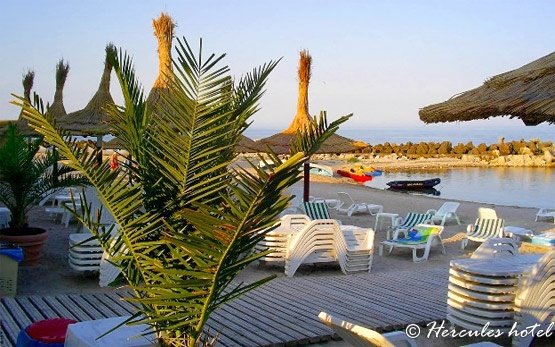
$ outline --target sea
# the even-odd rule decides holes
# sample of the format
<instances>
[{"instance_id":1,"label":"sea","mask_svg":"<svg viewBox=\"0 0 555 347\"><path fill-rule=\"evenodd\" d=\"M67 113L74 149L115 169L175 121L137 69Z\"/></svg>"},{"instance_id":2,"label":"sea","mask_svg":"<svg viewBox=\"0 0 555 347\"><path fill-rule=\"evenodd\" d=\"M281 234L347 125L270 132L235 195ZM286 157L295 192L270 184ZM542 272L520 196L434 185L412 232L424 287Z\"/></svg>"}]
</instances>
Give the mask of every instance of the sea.
<instances>
[{"instance_id":1,"label":"sea","mask_svg":"<svg viewBox=\"0 0 555 347\"><path fill-rule=\"evenodd\" d=\"M555 170L551 168L532 168L496 167L492 168L475 167L471 168L456 168L437 170L414 170L387 172L367 183L367 186L380 189L387 189L386 181L412 179L416 180L438 177L442 180L430 196L441 198L480 202L489 204L539 208L544 207L555 207ZM475 145L482 143L490 144L497 143L502 137L506 141L536 139L555 142L555 125L542 125L534 127L502 127L480 128L467 127L459 123L449 125L400 127L378 127L354 129L340 129L339 134L346 137L367 142L373 145L386 142L395 143L440 141L450 141L454 144L471 142ZM256 140L278 133L280 129L248 129L245 135ZM416 191L414 194L423 194Z\"/></svg>"}]
</instances>

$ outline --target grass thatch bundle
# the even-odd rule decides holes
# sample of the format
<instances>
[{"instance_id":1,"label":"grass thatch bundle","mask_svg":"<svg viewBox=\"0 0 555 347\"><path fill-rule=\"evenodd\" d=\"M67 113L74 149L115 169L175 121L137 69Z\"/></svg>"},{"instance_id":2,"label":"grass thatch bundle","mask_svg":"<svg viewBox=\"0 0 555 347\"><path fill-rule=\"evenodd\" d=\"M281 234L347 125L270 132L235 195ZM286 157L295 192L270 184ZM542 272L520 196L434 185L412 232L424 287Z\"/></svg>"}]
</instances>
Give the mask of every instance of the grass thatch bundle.
<instances>
[{"instance_id":1,"label":"grass thatch bundle","mask_svg":"<svg viewBox=\"0 0 555 347\"><path fill-rule=\"evenodd\" d=\"M302 50L300 54L298 69L298 93L297 110L294 118L288 128L280 133L271 136L257 141L257 144L265 150L268 146L277 154L289 154L290 143L296 138L297 131L303 131L310 123L312 119L309 113L308 91L311 73L312 58L307 50ZM324 142L317 153L337 153L354 152L368 146L369 145L363 142L354 141L336 134L334 134Z\"/></svg>"},{"instance_id":2,"label":"grass thatch bundle","mask_svg":"<svg viewBox=\"0 0 555 347\"><path fill-rule=\"evenodd\" d=\"M161 13L159 17L153 21L154 34L158 43L159 73L149 94L147 100L147 104L155 110L157 107L161 107L163 100L160 93L168 93L169 87L174 79L174 75L172 67L172 60L171 55L172 43L174 35L174 29L176 25L171 17L165 13Z\"/></svg>"},{"instance_id":3,"label":"grass thatch bundle","mask_svg":"<svg viewBox=\"0 0 555 347\"><path fill-rule=\"evenodd\" d=\"M114 102L110 92L110 79L112 67L109 61L108 56L116 53L116 47L111 43L106 46L106 57L103 71L98 89L86 106L82 109L69 114L61 120L63 129L70 130L73 134L96 135L102 135L108 133L110 130L108 122L109 118L106 110L110 107L114 107Z\"/></svg>"},{"instance_id":4,"label":"grass thatch bundle","mask_svg":"<svg viewBox=\"0 0 555 347\"><path fill-rule=\"evenodd\" d=\"M311 76L311 68L312 58L307 50L301 50L298 68L298 97L296 114L293 120L287 129L282 132L286 134L294 134L299 130L303 131L311 121L308 104L308 89Z\"/></svg>"},{"instance_id":5,"label":"grass thatch bundle","mask_svg":"<svg viewBox=\"0 0 555 347\"><path fill-rule=\"evenodd\" d=\"M33 88L35 74L34 71L29 70L28 72L23 75L23 80L22 82L24 90L24 97L27 102L31 103L31 97L30 99L31 92L32 86ZM23 117L23 110L22 110L16 123L19 130L22 134L27 135L32 135L37 133L28 125L28 121Z\"/></svg>"},{"instance_id":6,"label":"grass thatch bundle","mask_svg":"<svg viewBox=\"0 0 555 347\"><path fill-rule=\"evenodd\" d=\"M555 52L519 68L493 77L488 80L481 86L453 97L445 102L428 106L419 111L420 119L427 123L462 121L478 119L486 119L490 117L507 115L520 118L526 125L534 125L544 122L555 123Z\"/></svg>"},{"instance_id":7,"label":"grass thatch bundle","mask_svg":"<svg viewBox=\"0 0 555 347\"><path fill-rule=\"evenodd\" d=\"M62 59L61 59L56 66L56 88L53 102L50 106L48 110L49 116L56 120L61 119L67 115L63 102L63 90L69 71L69 64Z\"/></svg>"}]
</instances>

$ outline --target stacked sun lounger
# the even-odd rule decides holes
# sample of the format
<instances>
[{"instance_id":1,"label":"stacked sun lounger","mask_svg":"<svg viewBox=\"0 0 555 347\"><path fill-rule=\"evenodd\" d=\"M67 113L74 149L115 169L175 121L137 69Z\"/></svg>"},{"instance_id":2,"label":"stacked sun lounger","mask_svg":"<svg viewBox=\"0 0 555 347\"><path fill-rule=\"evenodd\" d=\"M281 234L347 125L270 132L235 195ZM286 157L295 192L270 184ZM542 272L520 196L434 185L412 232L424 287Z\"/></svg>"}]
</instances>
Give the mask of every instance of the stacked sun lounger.
<instances>
[{"instance_id":1,"label":"stacked sun lounger","mask_svg":"<svg viewBox=\"0 0 555 347\"><path fill-rule=\"evenodd\" d=\"M272 252L259 259L262 261L272 263L284 263L286 258L288 243L292 234L302 229L306 224L310 223L310 218L308 216L300 214L295 214L291 215L286 215L281 218L279 227L267 233L262 241L257 244L256 249L259 253L268 249Z\"/></svg>"},{"instance_id":2,"label":"stacked sun lounger","mask_svg":"<svg viewBox=\"0 0 555 347\"><path fill-rule=\"evenodd\" d=\"M515 320L517 324L516 330L520 331L539 323L538 329L550 331L550 324L555 324L555 251L551 251L543 255L530 272L525 277L519 287L515 301ZM520 346L528 346L532 341L533 336L521 334L517 336L513 339L513 345Z\"/></svg>"},{"instance_id":3,"label":"stacked sun lounger","mask_svg":"<svg viewBox=\"0 0 555 347\"><path fill-rule=\"evenodd\" d=\"M83 272L88 271L98 271L100 266L100 262L103 254L103 250L99 243L96 239L91 239L93 236L89 233L76 233L69 235L69 264L74 270Z\"/></svg>"},{"instance_id":4,"label":"stacked sun lounger","mask_svg":"<svg viewBox=\"0 0 555 347\"><path fill-rule=\"evenodd\" d=\"M481 330L485 324L489 324L490 329L498 329L503 332L508 332L514 323L515 315L515 298L520 279L524 274L528 274L541 257L537 254L529 255L514 255L510 249L504 245L500 248L506 249L499 252L491 252L493 258L484 257L485 252L480 252L480 257L468 259L459 259L451 261L448 291L448 320L454 325L471 330Z\"/></svg>"},{"instance_id":5,"label":"stacked sun lounger","mask_svg":"<svg viewBox=\"0 0 555 347\"><path fill-rule=\"evenodd\" d=\"M364 271L369 273L373 258L373 247L374 231L371 229L365 229L352 226L340 227L336 220L330 219L316 220L306 225L301 231L291 234L287 249L287 253L285 261L285 273L288 277L293 275L302 263L333 262L338 261L341 269L343 273L347 274Z\"/></svg>"}]
</instances>

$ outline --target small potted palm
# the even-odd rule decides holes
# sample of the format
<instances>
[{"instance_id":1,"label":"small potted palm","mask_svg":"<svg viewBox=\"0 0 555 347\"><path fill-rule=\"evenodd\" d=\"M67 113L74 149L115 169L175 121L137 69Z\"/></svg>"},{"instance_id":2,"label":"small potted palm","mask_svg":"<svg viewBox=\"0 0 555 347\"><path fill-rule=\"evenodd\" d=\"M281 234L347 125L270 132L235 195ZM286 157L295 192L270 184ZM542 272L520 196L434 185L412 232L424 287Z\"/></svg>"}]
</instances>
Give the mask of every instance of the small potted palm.
<instances>
[{"instance_id":1,"label":"small potted palm","mask_svg":"<svg viewBox=\"0 0 555 347\"><path fill-rule=\"evenodd\" d=\"M4 205L9 209L11 216L9 227L0 230L0 240L21 246L24 251L24 265L34 265L40 257L42 247L48 236L46 229L28 226L28 215L30 210L42 200L57 190L69 186L85 183L80 175L76 175L69 167L58 163L59 157L55 151L38 154L42 138L28 139L21 135L16 125L10 125L3 140L0 144L0 203Z\"/></svg>"}]
</instances>

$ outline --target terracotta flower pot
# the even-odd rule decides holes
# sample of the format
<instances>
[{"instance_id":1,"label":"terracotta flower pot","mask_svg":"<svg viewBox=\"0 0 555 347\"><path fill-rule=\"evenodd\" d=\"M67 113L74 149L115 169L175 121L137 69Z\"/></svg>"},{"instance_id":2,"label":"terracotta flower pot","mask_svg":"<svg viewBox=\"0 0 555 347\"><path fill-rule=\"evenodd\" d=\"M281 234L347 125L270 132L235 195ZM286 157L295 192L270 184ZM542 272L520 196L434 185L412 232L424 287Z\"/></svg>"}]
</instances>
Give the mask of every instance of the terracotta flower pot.
<instances>
[{"instance_id":1,"label":"terracotta flower pot","mask_svg":"<svg viewBox=\"0 0 555 347\"><path fill-rule=\"evenodd\" d=\"M1 229L0 232L0 241L11 243L21 247L24 253L24 259L19 265L35 265L42 255L41 250L48 236L47 230L39 228L28 228L14 230L13 228Z\"/></svg>"}]
</instances>

